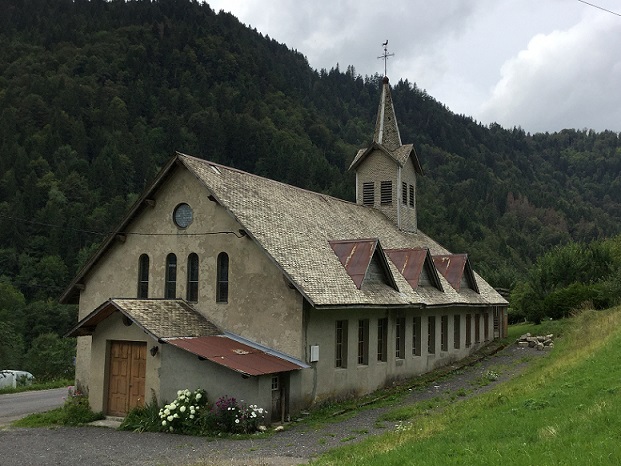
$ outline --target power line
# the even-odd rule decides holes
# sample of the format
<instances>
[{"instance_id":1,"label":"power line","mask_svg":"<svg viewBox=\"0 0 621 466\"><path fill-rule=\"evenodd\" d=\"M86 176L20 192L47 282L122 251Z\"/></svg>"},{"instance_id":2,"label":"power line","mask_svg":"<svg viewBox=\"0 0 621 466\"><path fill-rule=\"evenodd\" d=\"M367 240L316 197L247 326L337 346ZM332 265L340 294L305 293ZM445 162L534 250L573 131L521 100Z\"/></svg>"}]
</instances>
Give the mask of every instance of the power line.
<instances>
[{"instance_id":1,"label":"power line","mask_svg":"<svg viewBox=\"0 0 621 466\"><path fill-rule=\"evenodd\" d=\"M607 9L597 5L587 2L583 0L577 0L580 2L590 6L601 10L612 14L621 17L621 14Z\"/></svg>"}]
</instances>

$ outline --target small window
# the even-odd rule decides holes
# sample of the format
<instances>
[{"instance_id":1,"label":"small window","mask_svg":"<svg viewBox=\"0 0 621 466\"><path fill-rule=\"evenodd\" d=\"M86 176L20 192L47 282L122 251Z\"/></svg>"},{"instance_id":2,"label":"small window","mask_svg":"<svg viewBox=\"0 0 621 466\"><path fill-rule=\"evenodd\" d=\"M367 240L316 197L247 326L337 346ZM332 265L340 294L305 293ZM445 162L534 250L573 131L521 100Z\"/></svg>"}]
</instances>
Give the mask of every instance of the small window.
<instances>
[{"instance_id":1,"label":"small window","mask_svg":"<svg viewBox=\"0 0 621 466\"><path fill-rule=\"evenodd\" d=\"M415 197L414 185L409 185L409 203L410 207L414 207Z\"/></svg>"},{"instance_id":2,"label":"small window","mask_svg":"<svg viewBox=\"0 0 621 466\"><path fill-rule=\"evenodd\" d=\"M435 316L428 316L428 353L431 354L435 354L435 328L436 320Z\"/></svg>"},{"instance_id":3,"label":"small window","mask_svg":"<svg viewBox=\"0 0 621 466\"><path fill-rule=\"evenodd\" d=\"M381 184L381 189L380 193L381 197L381 205L388 205L392 204L392 181L382 181Z\"/></svg>"},{"instance_id":4,"label":"small window","mask_svg":"<svg viewBox=\"0 0 621 466\"><path fill-rule=\"evenodd\" d=\"M192 302L197 302L198 300L199 269L199 259L197 253L192 253L188 256L187 275L187 301Z\"/></svg>"},{"instance_id":5,"label":"small window","mask_svg":"<svg viewBox=\"0 0 621 466\"><path fill-rule=\"evenodd\" d=\"M275 375L277 376L272 376L271 385L271 387L272 391L276 391L279 390L279 376Z\"/></svg>"},{"instance_id":6,"label":"small window","mask_svg":"<svg viewBox=\"0 0 621 466\"><path fill-rule=\"evenodd\" d=\"M405 359L405 317L398 317L395 322L395 357L398 359Z\"/></svg>"},{"instance_id":7,"label":"small window","mask_svg":"<svg viewBox=\"0 0 621 466\"><path fill-rule=\"evenodd\" d=\"M139 258L138 290L137 297L140 299L148 299L149 277L149 264L150 262L148 254L142 254Z\"/></svg>"},{"instance_id":8,"label":"small window","mask_svg":"<svg viewBox=\"0 0 621 466\"><path fill-rule=\"evenodd\" d=\"M421 316L413 316L413 327L412 348L412 352L413 356L421 356Z\"/></svg>"},{"instance_id":9,"label":"small window","mask_svg":"<svg viewBox=\"0 0 621 466\"><path fill-rule=\"evenodd\" d=\"M367 182L363 183L363 205L368 206L373 206L374 204L374 183L372 182Z\"/></svg>"},{"instance_id":10,"label":"small window","mask_svg":"<svg viewBox=\"0 0 621 466\"><path fill-rule=\"evenodd\" d=\"M221 303L228 303L229 281L229 257L225 252L221 252L218 256L217 261L217 273L216 296L216 302Z\"/></svg>"},{"instance_id":11,"label":"small window","mask_svg":"<svg viewBox=\"0 0 621 466\"><path fill-rule=\"evenodd\" d=\"M379 361L387 362L387 336L388 318L382 318L378 320L377 358L378 362Z\"/></svg>"},{"instance_id":12,"label":"small window","mask_svg":"<svg viewBox=\"0 0 621 466\"><path fill-rule=\"evenodd\" d=\"M347 368L347 327L348 321L344 320L336 321L335 336L335 366L338 368Z\"/></svg>"},{"instance_id":13,"label":"small window","mask_svg":"<svg viewBox=\"0 0 621 466\"><path fill-rule=\"evenodd\" d=\"M175 254L169 253L166 259L166 265L165 288L165 299L176 299L176 290L177 268L177 259Z\"/></svg>"},{"instance_id":14,"label":"small window","mask_svg":"<svg viewBox=\"0 0 621 466\"><path fill-rule=\"evenodd\" d=\"M367 365L368 363L369 341L368 337L369 333L369 319L362 319L358 321L358 365Z\"/></svg>"},{"instance_id":15,"label":"small window","mask_svg":"<svg viewBox=\"0 0 621 466\"><path fill-rule=\"evenodd\" d=\"M454 349L460 349L461 332L460 323L460 315L456 314L455 316L454 314Z\"/></svg>"},{"instance_id":16,"label":"small window","mask_svg":"<svg viewBox=\"0 0 621 466\"><path fill-rule=\"evenodd\" d=\"M472 343L472 318L471 314L466 314L466 327L465 344L466 348L470 347Z\"/></svg>"},{"instance_id":17,"label":"small window","mask_svg":"<svg viewBox=\"0 0 621 466\"><path fill-rule=\"evenodd\" d=\"M445 352L448 351L448 317L447 315L443 315L442 317L441 315L441 351Z\"/></svg>"},{"instance_id":18,"label":"small window","mask_svg":"<svg viewBox=\"0 0 621 466\"><path fill-rule=\"evenodd\" d=\"M402 185L402 193L401 191L402 199L402 203L403 205L407 205L408 197L408 187L407 183L403 182Z\"/></svg>"},{"instance_id":19,"label":"small window","mask_svg":"<svg viewBox=\"0 0 621 466\"><path fill-rule=\"evenodd\" d=\"M480 314L476 313L478 314L475 314L475 324L474 322L475 329L474 327L475 335L475 343L480 343Z\"/></svg>"}]
</instances>

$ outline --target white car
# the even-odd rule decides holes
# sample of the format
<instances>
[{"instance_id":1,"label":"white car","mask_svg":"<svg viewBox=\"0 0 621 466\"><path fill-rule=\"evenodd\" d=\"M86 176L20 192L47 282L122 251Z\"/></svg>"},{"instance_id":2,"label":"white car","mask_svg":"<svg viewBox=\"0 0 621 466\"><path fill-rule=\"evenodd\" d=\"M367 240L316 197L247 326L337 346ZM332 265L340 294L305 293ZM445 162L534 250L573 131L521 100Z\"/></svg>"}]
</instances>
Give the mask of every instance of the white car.
<instances>
[{"instance_id":1,"label":"white car","mask_svg":"<svg viewBox=\"0 0 621 466\"><path fill-rule=\"evenodd\" d=\"M13 370L0 370L0 389L10 387L15 388L18 386L26 385L30 385L33 383L34 377L31 373L25 371Z\"/></svg>"}]
</instances>

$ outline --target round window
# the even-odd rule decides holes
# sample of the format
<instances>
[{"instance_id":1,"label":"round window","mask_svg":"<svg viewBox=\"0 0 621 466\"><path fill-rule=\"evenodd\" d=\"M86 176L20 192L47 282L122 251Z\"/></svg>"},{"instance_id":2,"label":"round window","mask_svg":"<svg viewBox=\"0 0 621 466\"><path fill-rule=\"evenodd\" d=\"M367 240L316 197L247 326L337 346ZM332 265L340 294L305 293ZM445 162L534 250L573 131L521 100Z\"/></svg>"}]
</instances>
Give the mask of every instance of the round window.
<instances>
[{"instance_id":1,"label":"round window","mask_svg":"<svg viewBox=\"0 0 621 466\"><path fill-rule=\"evenodd\" d=\"M186 228L192 223L193 217L193 212L191 207L187 203L183 203L178 205L175 209L173 213L173 219L175 224L180 228Z\"/></svg>"}]
</instances>

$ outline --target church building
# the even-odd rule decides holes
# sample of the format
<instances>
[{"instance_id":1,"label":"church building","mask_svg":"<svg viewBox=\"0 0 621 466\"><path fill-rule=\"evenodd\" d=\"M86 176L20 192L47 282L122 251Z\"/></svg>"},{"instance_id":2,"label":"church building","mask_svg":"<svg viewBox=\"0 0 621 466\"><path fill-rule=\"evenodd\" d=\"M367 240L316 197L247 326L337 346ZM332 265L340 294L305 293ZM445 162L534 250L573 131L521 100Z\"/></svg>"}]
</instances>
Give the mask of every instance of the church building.
<instances>
[{"instance_id":1,"label":"church building","mask_svg":"<svg viewBox=\"0 0 621 466\"><path fill-rule=\"evenodd\" d=\"M401 144L388 78L384 78L372 145L359 151L350 164L356 175L356 203L316 193L180 153L173 156L86 265L79 272L62 295L62 303L79 303L79 323L67 333L78 338L76 382L88 394L92 409L120 417L155 395L159 403L174 400L178 389L204 388L210 401L230 395L267 409L273 422L322 402L369 393L395 381L411 378L464 357L505 334L507 301L473 270L467 255L451 253L417 228L416 183L423 170L412 144Z\"/></svg>"}]
</instances>

